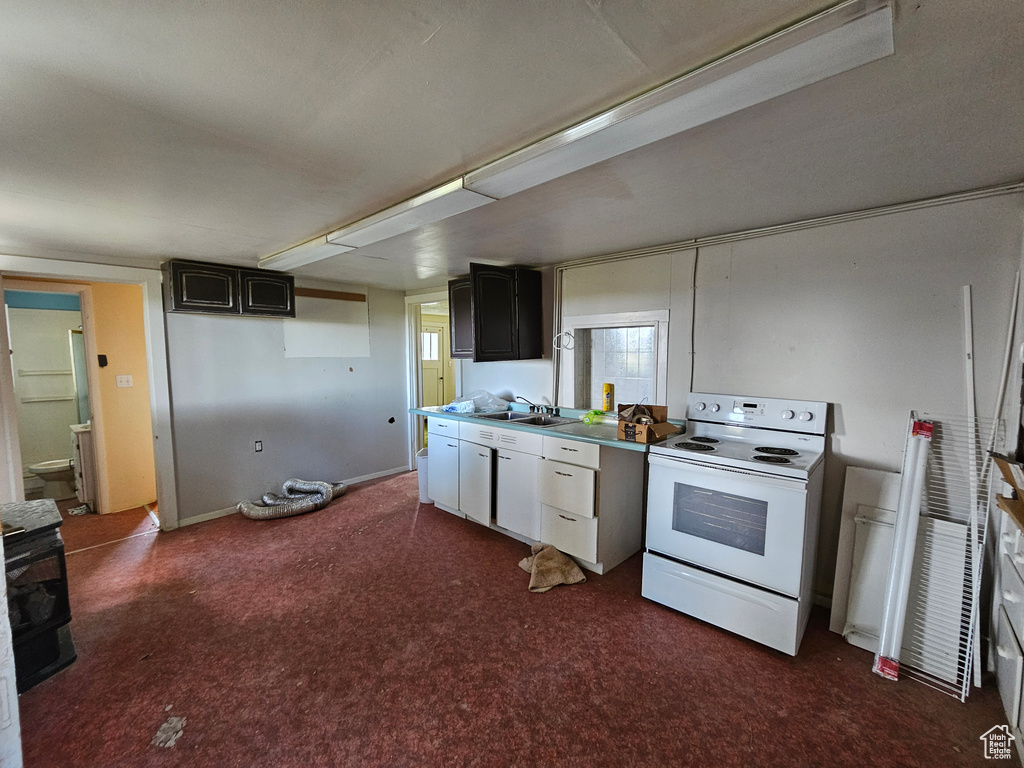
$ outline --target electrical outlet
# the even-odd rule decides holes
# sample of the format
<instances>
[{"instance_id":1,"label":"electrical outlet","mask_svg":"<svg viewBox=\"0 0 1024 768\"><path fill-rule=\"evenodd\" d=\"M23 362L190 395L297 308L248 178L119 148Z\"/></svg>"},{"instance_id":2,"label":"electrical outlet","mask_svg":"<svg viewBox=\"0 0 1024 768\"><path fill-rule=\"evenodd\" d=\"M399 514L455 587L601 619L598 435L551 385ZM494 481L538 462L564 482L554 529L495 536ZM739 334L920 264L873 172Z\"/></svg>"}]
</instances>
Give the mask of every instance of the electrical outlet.
<instances>
[{"instance_id":1,"label":"electrical outlet","mask_svg":"<svg viewBox=\"0 0 1024 768\"><path fill-rule=\"evenodd\" d=\"M128 388L133 387L133 380L132 375L116 375L116 388Z\"/></svg>"},{"instance_id":2,"label":"electrical outlet","mask_svg":"<svg viewBox=\"0 0 1024 768\"><path fill-rule=\"evenodd\" d=\"M254 448L255 452L262 452L263 448L263 444L261 440L257 440L259 441L255 441L255 446Z\"/></svg>"}]
</instances>

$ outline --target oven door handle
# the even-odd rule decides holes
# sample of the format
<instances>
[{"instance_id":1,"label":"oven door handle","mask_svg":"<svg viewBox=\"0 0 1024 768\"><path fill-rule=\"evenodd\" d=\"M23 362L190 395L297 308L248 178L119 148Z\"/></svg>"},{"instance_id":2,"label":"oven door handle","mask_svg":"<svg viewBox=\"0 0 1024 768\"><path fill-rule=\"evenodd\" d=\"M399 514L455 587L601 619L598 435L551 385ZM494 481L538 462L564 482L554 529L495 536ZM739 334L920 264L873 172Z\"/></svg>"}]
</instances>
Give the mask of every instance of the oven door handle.
<instances>
[{"instance_id":1,"label":"oven door handle","mask_svg":"<svg viewBox=\"0 0 1024 768\"><path fill-rule=\"evenodd\" d=\"M790 489L804 489L807 485L807 481L803 479L764 474L731 467L704 464L690 460L681 460L654 454L648 454L649 465L668 468L672 470L693 473L721 478L729 474L734 474L739 476L747 482Z\"/></svg>"}]
</instances>

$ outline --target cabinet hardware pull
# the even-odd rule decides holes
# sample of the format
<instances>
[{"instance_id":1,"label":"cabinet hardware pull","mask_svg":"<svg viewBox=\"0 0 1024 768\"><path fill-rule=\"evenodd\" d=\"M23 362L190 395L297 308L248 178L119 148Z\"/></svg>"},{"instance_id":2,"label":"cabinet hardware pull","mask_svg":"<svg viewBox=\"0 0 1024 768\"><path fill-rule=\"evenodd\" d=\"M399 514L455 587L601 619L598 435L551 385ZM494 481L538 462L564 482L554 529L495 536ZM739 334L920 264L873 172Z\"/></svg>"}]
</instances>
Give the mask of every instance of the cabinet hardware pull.
<instances>
[{"instance_id":1,"label":"cabinet hardware pull","mask_svg":"<svg viewBox=\"0 0 1024 768\"><path fill-rule=\"evenodd\" d=\"M483 453L479 453L478 455L482 457L487 457L487 454Z\"/></svg>"},{"instance_id":2,"label":"cabinet hardware pull","mask_svg":"<svg viewBox=\"0 0 1024 768\"><path fill-rule=\"evenodd\" d=\"M562 449L560 450L571 452L578 452L578 449L569 448L564 446L560 448Z\"/></svg>"},{"instance_id":3,"label":"cabinet hardware pull","mask_svg":"<svg viewBox=\"0 0 1024 768\"><path fill-rule=\"evenodd\" d=\"M448 447L456 448L458 447L457 444L447 444Z\"/></svg>"},{"instance_id":4,"label":"cabinet hardware pull","mask_svg":"<svg viewBox=\"0 0 1024 768\"><path fill-rule=\"evenodd\" d=\"M555 474L558 475L565 477L573 477L573 475L569 473L565 473L560 471L555 470Z\"/></svg>"},{"instance_id":5,"label":"cabinet hardware pull","mask_svg":"<svg viewBox=\"0 0 1024 768\"><path fill-rule=\"evenodd\" d=\"M564 516L566 515L559 514L558 516L563 519L570 522L575 522L577 521L572 518Z\"/></svg>"}]
</instances>

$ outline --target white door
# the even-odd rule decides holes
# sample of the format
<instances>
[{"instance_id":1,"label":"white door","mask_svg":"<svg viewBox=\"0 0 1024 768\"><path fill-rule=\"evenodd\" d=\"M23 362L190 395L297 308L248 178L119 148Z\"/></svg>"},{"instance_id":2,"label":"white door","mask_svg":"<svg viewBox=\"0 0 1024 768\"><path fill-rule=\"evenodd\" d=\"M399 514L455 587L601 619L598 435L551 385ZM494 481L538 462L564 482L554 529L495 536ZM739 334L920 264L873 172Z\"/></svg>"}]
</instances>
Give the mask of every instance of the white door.
<instances>
[{"instance_id":1,"label":"white door","mask_svg":"<svg viewBox=\"0 0 1024 768\"><path fill-rule=\"evenodd\" d=\"M459 509L468 518L485 525L490 525L492 510L492 464L493 449L467 441L459 441Z\"/></svg>"},{"instance_id":2,"label":"white door","mask_svg":"<svg viewBox=\"0 0 1024 768\"><path fill-rule=\"evenodd\" d=\"M537 479L539 457L515 451L499 450L497 466L496 510L497 524L501 527L536 541L540 540L540 510L537 498Z\"/></svg>"},{"instance_id":3,"label":"white door","mask_svg":"<svg viewBox=\"0 0 1024 768\"><path fill-rule=\"evenodd\" d=\"M421 406L436 406L445 404L444 377L445 371L443 361L443 347L445 340L442 326L423 324L421 331L421 348L420 353L423 385Z\"/></svg>"},{"instance_id":4,"label":"white door","mask_svg":"<svg viewBox=\"0 0 1024 768\"><path fill-rule=\"evenodd\" d=\"M432 434L430 439L428 458L428 492L435 505L442 506L448 511L456 512L459 508L459 440Z\"/></svg>"}]
</instances>

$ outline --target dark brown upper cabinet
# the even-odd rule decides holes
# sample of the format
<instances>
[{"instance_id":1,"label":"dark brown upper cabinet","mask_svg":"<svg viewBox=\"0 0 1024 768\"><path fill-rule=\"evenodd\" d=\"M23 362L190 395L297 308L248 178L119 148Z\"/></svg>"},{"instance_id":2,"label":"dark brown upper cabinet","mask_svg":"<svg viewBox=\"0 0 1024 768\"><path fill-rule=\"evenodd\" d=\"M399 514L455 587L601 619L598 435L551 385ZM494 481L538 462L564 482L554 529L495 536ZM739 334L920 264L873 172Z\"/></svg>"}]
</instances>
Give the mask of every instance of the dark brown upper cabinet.
<instances>
[{"instance_id":1,"label":"dark brown upper cabinet","mask_svg":"<svg viewBox=\"0 0 1024 768\"><path fill-rule=\"evenodd\" d=\"M254 270L240 269L240 304L242 314L295 317L294 297L294 281L292 276Z\"/></svg>"},{"instance_id":2,"label":"dark brown upper cabinet","mask_svg":"<svg viewBox=\"0 0 1024 768\"><path fill-rule=\"evenodd\" d=\"M451 341L450 348L450 357L455 358L472 359L474 350L472 281L467 277L450 281L448 290L449 296L450 326Z\"/></svg>"},{"instance_id":3,"label":"dark brown upper cabinet","mask_svg":"<svg viewBox=\"0 0 1024 768\"><path fill-rule=\"evenodd\" d=\"M476 361L491 361L533 359L540 358L543 352L542 333L541 272L524 268L470 264L470 277L449 281L449 298L452 357L470 358Z\"/></svg>"},{"instance_id":4,"label":"dark brown upper cabinet","mask_svg":"<svg viewBox=\"0 0 1024 768\"><path fill-rule=\"evenodd\" d=\"M241 315L294 317L294 278L289 275L237 268L224 265L178 260L163 263L165 311Z\"/></svg>"}]
</instances>

